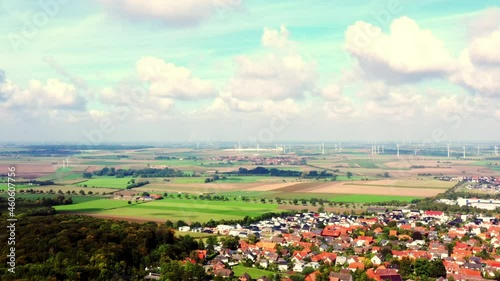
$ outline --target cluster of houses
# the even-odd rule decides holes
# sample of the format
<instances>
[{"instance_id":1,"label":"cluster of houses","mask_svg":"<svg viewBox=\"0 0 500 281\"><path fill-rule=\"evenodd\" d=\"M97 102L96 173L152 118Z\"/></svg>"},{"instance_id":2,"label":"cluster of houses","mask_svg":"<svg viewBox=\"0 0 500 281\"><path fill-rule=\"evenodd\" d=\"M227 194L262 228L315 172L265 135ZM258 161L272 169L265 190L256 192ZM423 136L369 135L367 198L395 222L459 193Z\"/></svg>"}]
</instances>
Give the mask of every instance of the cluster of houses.
<instances>
[{"instance_id":1,"label":"cluster of houses","mask_svg":"<svg viewBox=\"0 0 500 281\"><path fill-rule=\"evenodd\" d=\"M140 202L159 200L164 198L161 194L157 194L141 195L135 190L119 190L121 191L114 192L113 195L112 199L117 200L138 201L142 201Z\"/></svg>"},{"instance_id":2,"label":"cluster of houses","mask_svg":"<svg viewBox=\"0 0 500 281\"><path fill-rule=\"evenodd\" d=\"M364 271L371 278L378 280L403 280L399 272L399 265L390 260L408 258L414 260L420 258L443 261L447 276L437 280L446 280L451 277L457 281L464 280L477 281L494 276L495 272L500 270L500 226L496 217L474 217L468 214L460 215L452 215L437 211L405 210L390 210L378 209L376 215L371 217L342 215L327 213L303 213L288 217L271 219L247 226L235 225L220 225L214 228L194 229L198 231L208 231L222 235L230 235L240 237L238 250L224 249L220 244L215 246L216 256L205 264L205 268L216 276L235 277L231 267L241 264L282 273L283 277L306 272L306 281L314 281L321 265L327 264L339 269L329 274L329 280L342 281L353 281L353 273L358 270ZM239 280L268 280L267 277L249 276L239 276ZM207 251L199 251L200 258L204 259ZM190 230L184 227L182 231ZM453 241L454 247L449 247ZM251 236L255 239L246 239ZM449 222L461 222L455 224Z\"/></svg>"},{"instance_id":3,"label":"cluster of houses","mask_svg":"<svg viewBox=\"0 0 500 281\"><path fill-rule=\"evenodd\" d=\"M469 198L462 198L460 197L455 200L447 199L439 199L438 202L443 203L448 205L452 205L467 206L474 207L482 209L491 210L495 210L499 208L500 208L500 200L494 199Z\"/></svg>"},{"instance_id":4,"label":"cluster of houses","mask_svg":"<svg viewBox=\"0 0 500 281\"><path fill-rule=\"evenodd\" d=\"M304 158L301 157L291 156L271 157L255 156L221 156L217 157L211 157L206 160L213 161L221 161L233 163L242 162L250 162L255 165L300 165L304 164Z\"/></svg>"},{"instance_id":5,"label":"cluster of houses","mask_svg":"<svg viewBox=\"0 0 500 281\"><path fill-rule=\"evenodd\" d=\"M441 176L438 180L449 181L463 182L468 183L465 187L472 189L477 189L494 190L498 191L500 186L500 178L493 176L465 176L461 177L455 176L456 177L446 176Z\"/></svg>"}]
</instances>

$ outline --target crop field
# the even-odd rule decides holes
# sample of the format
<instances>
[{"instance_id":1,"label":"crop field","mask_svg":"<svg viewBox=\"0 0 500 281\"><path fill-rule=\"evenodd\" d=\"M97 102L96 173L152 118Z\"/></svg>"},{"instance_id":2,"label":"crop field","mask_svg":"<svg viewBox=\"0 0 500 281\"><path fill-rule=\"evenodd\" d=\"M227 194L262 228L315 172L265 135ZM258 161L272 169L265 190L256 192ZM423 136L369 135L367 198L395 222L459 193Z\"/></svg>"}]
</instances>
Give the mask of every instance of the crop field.
<instances>
[{"instance_id":1,"label":"crop field","mask_svg":"<svg viewBox=\"0 0 500 281\"><path fill-rule=\"evenodd\" d=\"M384 202L392 201L409 202L415 199L419 199L423 197L408 196L388 195L356 195L350 194L348 195L340 195L337 197L333 197L330 201L337 202L344 202L361 203Z\"/></svg>"},{"instance_id":2,"label":"crop field","mask_svg":"<svg viewBox=\"0 0 500 281\"><path fill-rule=\"evenodd\" d=\"M363 186L369 186L390 187L413 188L420 188L443 189L448 189L454 186L457 183L447 181L431 180L380 180L378 181L367 181L366 183L360 182L352 183L352 185ZM345 183L345 185L351 185L351 183Z\"/></svg>"},{"instance_id":3,"label":"crop field","mask_svg":"<svg viewBox=\"0 0 500 281\"><path fill-rule=\"evenodd\" d=\"M256 203L237 201L215 201L188 199L173 199L169 198L152 202L127 204L129 203L125 200L102 199L70 205L56 206L56 210L60 211L95 214L118 218L122 217L129 218L134 218L150 219L158 221L174 220L197 221L204 222L212 219L216 220L227 219L241 219L246 216L254 217L264 213L278 210L278 204L264 203Z\"/></svg>"},{"instance_id":4,"label":"crop field","mask_svg":"<svg viewBox=\"0 0 500 281\"><path fill-rule=\"evenodd\" d=\"M133 178L129 177L124 178L108 177L95 177L97 178L92 178L86 181L78 183L77 186L82 187L85 185L88 187L99 187L112 188L125 189L128 184L128 182Z\"/></svg>"},{"instance_id":5,"label":"crop field","mask_svg":"<svg viewBox=\"0 0 500 281\"><path fill-rule=\"evenodd\" d=\"M44 198L53 198L59 196L59 194L29 194L17 193L15 198L19 198L32 200L36 200ZM74 204L79 203L87 202L89 201L102 200L103 198L99 196L86 196L74 195L68 196L70 195L65 195L66 198L71 197ZM1 198L2 197L7 197L7 193L0 193ZM65 205L68 206L70 205Z\"/></svg>"},{"instance_id":6,"label":"crop field","mask_svg":"<svg viewBox=\"0 0 500 281\"><path fill-rule=\"evenodd\" d=\"M67 212L90 213L102 212L103 211L127 206L129 202L125 200L101 199L95 200L91 200L74 204L68 205L61 205L53 207L58 211Z\"/></svg>"},{"instance_id":7,"label":"crop field","mask_svg":"<svg viewBox=\"0 0 500 281\"><path fill-rule=\"evenodd\" d=\"M37 186L22 184L24 185L18 185L14 183L14 186L16 190L19 189L28 189L32 188L37 187ZM7 190L8 188L8 184L6 183L0 183L0 190Z\"/></svg>"},{"instance_id":8,"label":"crop field","mask_svg":"<svg viewBox=\"0 0 500 281\"><path fill-rule=\"evenodd\" d=\"M87 165L91 165L106 166L127 165L136 163L128 161L123 161L101 160L92 160L90 161L86 161L81 163Z\"/></svg>"}]
</instances>

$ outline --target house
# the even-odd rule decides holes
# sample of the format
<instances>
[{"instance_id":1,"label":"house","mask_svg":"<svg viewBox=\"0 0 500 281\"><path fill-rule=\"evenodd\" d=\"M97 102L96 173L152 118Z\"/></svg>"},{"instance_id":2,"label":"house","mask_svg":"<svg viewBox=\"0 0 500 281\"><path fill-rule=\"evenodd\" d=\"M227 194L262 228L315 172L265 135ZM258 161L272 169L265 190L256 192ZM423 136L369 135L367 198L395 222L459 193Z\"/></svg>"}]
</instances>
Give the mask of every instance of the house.
<instances>
[{"instance_id":1,"label":"house","mask_svg":"<svg viewBox=\"0 0 500 281\"><path fill-rule=\"evenodd\" d=\"M317 275L321 274L320 271L315 271L313 272L306 276L307 277L303 280L308 281L316 281L317 277L316 279Z\"/></svg>"},{"instance_id":2,"label":"house","mask_svg":"<svg viewBox=\"0 0 500 281\"><path fill-rule=\"evenodd\" d=\"M323 230L321 234L321 236L335 237L339 237L341 234L342 233L340 229L337 228L339 227L332 225L327 225Z\"/></svg>"},{"instance_id":3,"label":"house","mask_svg":"<svg viewBox=\"0 0 500 281\"><path fill-rule=\"evenodd\" d=\"M297 260L294 264L293 268L291 269L295 272L302 272L304 267L305 263L298 261Z\"/></svg>"},{"instance_id":4,"label":"house","mask_svg":"<svg viewBox=\"0 0 500 281\"><path fill-rule=\"evenodd\" d=\"M279 260L278 261L278 269L281 271L287 271L288 269L288 265L286 261L282 259L281 259Z\"/></svg>"},{"instance_id":5,"label":"house","mask_svg":"<svg viewBox=\"0 0 500 281\"><path fill-rule=\"evenodd\" d=\"M383 262L383 258L381 254L377 254L379 255L376 255L370 259L371 263L374 265L379 265Z\"/></svg>"},{"instance_id":6,"label":"house","mask_svg":"<svg viewBox=\"0 0 500 281\"><path fill-rule=\"evenodd\" d=\"M237 279L240 281L252 281L252 280L251 276L247 273L246 272Z\"/></svg>"},{"instance_id":7,"label":"house","mask_svg":"<svg viewBox=\"0 0 500 281\"><path fill-rule=\"evenodd\" d=\"M190 227L188 226L183 226L178 228L179 232L186 232L190 231Z\"/></svg>"},{"instance_id":8,"label":"house","mask_svg":"<svg viewBox=\"0 0 500 281\"><path fill-rule=\"evenodd\" d=\"M344 265L347 261L347 257L343 256L337 256L336 260L335 265Z\"/></svg>"},{"instance_id":9,"label":"house","mask_svg":"<svg viewBox=\"0 0 500 281\"><path fill-rule=\"evenodd\" d=\"M350 264L349 263L348 269L349 269L354 272L354 271L359 270L364 270L365 268L364 264L361 262L355 262Z\"/></svg>"},{"instance_id":10,"label":"house","mask_svg":"<svg viewBox=\"0 0 500 281\"><path fill-rule=\"evenodd\" d=\"M397 271L393 269L380 268L374 271L372 270L374 269L369 269L367 272L368 277L372 278L379 281L383 281L387 280L392 281L403 281L401 276L397 273Z\"/></svg>"},{"instance_id":11,"label":"house","mask_svg":"<svg viewBox=\"0 0 500 281\"><path fill-rule=\"evenodd\" d=\"M213 274L215 275L213 276L217 276L221 277L226 278L232 277L234 274L233 270L222 268L220 269L214 270Z\"/></svg>"},{"instance_id":12,"label":"house","mask_svg":"<svg viewBox=\"0 0 500 281\"><path fill-rule=\"evenodd\" d=\"M159 280L161 279L161 275L156 273L149 272L149 274L142 279L147 280Z\"/></svg>"},{"instance_id":13,"label":"house","mask_svg":"<svg viewBox=\"0 0 500 281\"><path fill-rule=\"evenodd\" d=\"M330 272L329 276L331 281L353 281L353 278L350 272L346 272L343 270L340 272Z\"/></svg>"}]
</instances>

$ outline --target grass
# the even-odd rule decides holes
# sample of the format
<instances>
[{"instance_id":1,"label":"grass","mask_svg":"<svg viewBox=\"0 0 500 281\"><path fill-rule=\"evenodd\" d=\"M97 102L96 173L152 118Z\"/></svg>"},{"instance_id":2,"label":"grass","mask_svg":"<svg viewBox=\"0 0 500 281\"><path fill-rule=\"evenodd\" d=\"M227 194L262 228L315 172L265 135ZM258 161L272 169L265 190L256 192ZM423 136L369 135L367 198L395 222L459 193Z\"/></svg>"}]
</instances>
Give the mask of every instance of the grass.
<instances>
[{"instance_id":1,"label":"grass","mask_svg":"<svg viewBox=\"0 0 500 281\"><path fill-rule=\"evenodd\" d=\"M107 177L95 177L97 178L92 178L86 181L80 183L76 186L82 187L85 185L88 187L97 187L116 188L121 189L126 187L128 184L128 182L133 178L129 177L125 178Z\"/></svg>"},{"instance_id":2,"label":"grass","mask_svg":"<svg viewBox=\"0 0 500 281\"><path fill-rule=\"evenodd\" d=\"M270 275L274 275L275 273L271 271L255 268L246 267L242 265L237 265L232 268L234 275L238 277L242 275L246 272L247 273L254 279L260 278L260 277L264 276L268 277Z\"/></svg>"},{"instance_id":3,"label":"grass","mask_svg":"<svg viewBox=\"0 0 500 281\"><path fill-rule=\"evenodd\" d=\"M217 236L217 234L212 234L200 232L182 232L176 231L175 234L176 237L185 236L189 236L196 239L202 239L207 238L211 236Z\"/></svg>"},{"instance_id":4,"label":"grass","mask_svg":"<svg viewBox=\"0 0 500 281\"><path fill-rule=\"evenodd\" d=\"M388 195L341 195L336 197L335 197L330 201L337 202L343 202L362 203L385 202L392 201L409 202L414 199L419 199L423 197L406 196Z\"/></svg>"}]
</instances>

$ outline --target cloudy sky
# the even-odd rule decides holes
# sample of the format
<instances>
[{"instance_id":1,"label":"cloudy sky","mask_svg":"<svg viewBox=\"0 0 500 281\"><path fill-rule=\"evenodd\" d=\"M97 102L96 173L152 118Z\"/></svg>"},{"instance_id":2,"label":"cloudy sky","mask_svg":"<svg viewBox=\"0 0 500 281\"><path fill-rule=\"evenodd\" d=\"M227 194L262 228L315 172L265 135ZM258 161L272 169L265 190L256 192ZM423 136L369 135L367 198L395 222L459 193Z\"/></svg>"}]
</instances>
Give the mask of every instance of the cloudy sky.
<instances>
[{"instance_id":1,"label":"cloudy sky","mask_svg":"<svg viewBox=\"0 0 500 281\"><path fill-rule=\"evenodd\" d=\"M189 142L236 141L248 142L369 140L424 139L439 142L458 140L500 140L500 10L496 1L434 0L347 1L342 0L284 1L252 0L115 0L75 1L62 0L22 1L0 0L0 111L1 125L0 142L79 142L95 144L119 141Z\"/></svg>"}]
</instances>

